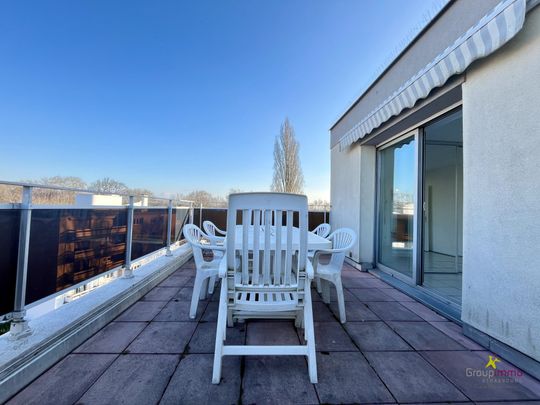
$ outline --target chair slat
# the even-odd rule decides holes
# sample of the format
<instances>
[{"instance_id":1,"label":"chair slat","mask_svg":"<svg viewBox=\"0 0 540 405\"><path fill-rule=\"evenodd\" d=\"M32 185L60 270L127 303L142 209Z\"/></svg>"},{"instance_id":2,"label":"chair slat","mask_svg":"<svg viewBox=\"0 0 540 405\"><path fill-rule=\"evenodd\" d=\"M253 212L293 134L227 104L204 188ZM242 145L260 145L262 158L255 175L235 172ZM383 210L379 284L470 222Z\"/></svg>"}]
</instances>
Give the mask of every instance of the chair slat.
<instances>
[{"instance_id":1,"label":"chair slat","mask_svg":"<svg viewBox=\"0 0 540 405\"><path fill-rule=\"evenodd\" d=\"M242 274L242 283L245 285L249 284L249 243L250 215L250 211L245 208L242 212Z\"/></svg>"},{"instance_id":2,"label":"chair slat","mask_svg":"<svg viewBox=\"0 0 540 405\"><path fill-rule=\"evenodd\" d=\"M299 259L298 264L298 271L304 271L305 269L307 257L307 240L308 220L308 216L307 211L303 212L299 212L299 221L300 243L300 250L298 255Z\"/></svg>"},{"instance_id":3,"label":"chair slat","mask_svg":"<svg viewBox=\"0 0 540 405\"><path fill-rule=\"evenodd\" d=\"M264 236L265 240L264 245L264 274L263 283L266 285L270 284L270 275L271 255L271 251L270 247L271 241L271 231L270 233L271 225L271 210L265 210L265 215Z\"/></svg>"},{"instance_id":4,"label":"chair slat","mask_svg":"<svg viewBox=\"0 0 540 405\"><path fill-rule=\"evenodd\" d=\"M259 284L259 271L260 263L259 259L260 251L259 242L261 230L261 210L253 210L253 253L252 284Z\"/></svg>"},{"instance_id":5,"label":"chair slat","mask_svg":"<svg viewBox=\"0 0 540 405\"><path fill-rule=\"evenodd\" d=\"M285 261L285 268L284 281L285 285L291 285L291 279L292 257L293 253L292 249L293 227L293 211L287 209L286 220L286 224L287 228L286 229L287 241Z\"/></svg>"},{"instance_id":6,"label":"chair slat","mask_svg":"<svg viewBox=\"0 0 540 405\"><path fill-rule=\"evenodd\" d=\"M279 210L275 210L275 252L274 275L274 285L281 285L282 260L282 231L283 211Z\"/></svg>"}]
</instances>

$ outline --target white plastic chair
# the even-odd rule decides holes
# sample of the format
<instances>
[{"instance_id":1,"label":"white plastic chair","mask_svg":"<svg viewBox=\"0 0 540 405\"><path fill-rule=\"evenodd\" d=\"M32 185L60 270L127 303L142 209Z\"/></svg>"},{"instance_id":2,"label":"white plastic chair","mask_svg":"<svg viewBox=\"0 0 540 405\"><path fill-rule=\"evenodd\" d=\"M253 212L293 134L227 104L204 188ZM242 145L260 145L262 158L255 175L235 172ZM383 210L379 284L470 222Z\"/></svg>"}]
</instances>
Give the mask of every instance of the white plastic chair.
<instances>
[{"instance_id":1,"label":"white plastic chair","mask_svg":"<svg viewBox=\"0 0 540 405\"><path fill-rule=\"evenodd\" d=\"M346 323L346 318L345 305L343 289L341 278L341 272L346 253L352 248L356 240L356 234L353 230L346 228L342 228L333 232L328 238L333 242L332 249L318 250L315 254L312 261L318 286L320 288L320 282L325 281L322 284L323 302L330 303L330 287L329 282L333 283L336 289L340 317L341 323ZM323 254L331 254L330 260L327 265L319 263L319 256Z\"/></svg>"},{"instance_id":2,"label":"white plastic chair","mask_svg":"<svg viewBox=\"0 0 540 405\"><path fill-rule=\"evenodd\" d=\"M211 245L207 239L205 234L196 225L190 224L186 224L183 228L183 235L191 246L196 267L196 272L189 314L190 318L195 318L199 299L206 299L206 292L211 293L213 292L215 281L219 268L219 264L223 257L223 253L225 250L225 246ZM214 253L212 261L205 261L203 255L203 250L210 250Z\"/></svg>"},{"instance_id":3,"label":"white plastic chair","mask_svg":"<svg viewBox=\"0 0 540 405\"><path fill-rule=\"evenodd\" d=\"M218 384L221 378L222 357L229 355L305 355L308 360L309 377L312 383L317 383L317 376L314 329L311 296L310 281L313 277L313 268L307 258L307 217L308 209L306 196L281 193L242 193L230 195L227 222L228 233L226 243L227 248L226 259L221 262L219 275L222 279L216 337L213 375L212 382ZM296 326L304 325L304 336L307 344L295 345L224 345L227 322L249 318L291 318L296 320ZM299 229L293 229L293 213L298 213ZM237 232L237 212L241 212L242 224ZM293 233L297 234L293 243ZM242 242L237 243L237 236Z\"/></svg>"},{"instance_id":4,"label":"white plastic chair","mask_svg":"<svg viewBox=\"0 0 540 405\"><path fill-rule=\"evenodd\" d=\"M208 220L207 220L203 222L203 228L207 235L212 239L218 242L223 242L225 238L227 232L220 229L212 222Z\"/></svg>"},{"instance_id":5,"label":"white plastic chair","mask_svg":"<svg viewBox=\"0 0 540 405\"><path fill-rule=\"evenodd\" d=\"M324 223L323 223L319 225L311 232L321 237L325 238L329 235L331 231L331 227L330 224Z\"/></svg>"},{"instance_id":6,"label":"white plastic chair","mask_svg":"<svg viewBox=\"0 0 540 405\"><path fill-rule=\"evenodd\" d=\"M312 231L311 232L323 238L328 238L326 237L330 234L331 228L330 224L324 223L323 223L319 225ZM308 257L311 261L315 253L315 251L311 250L309 251L308 252Z\"/></svg>"}]
</instances>

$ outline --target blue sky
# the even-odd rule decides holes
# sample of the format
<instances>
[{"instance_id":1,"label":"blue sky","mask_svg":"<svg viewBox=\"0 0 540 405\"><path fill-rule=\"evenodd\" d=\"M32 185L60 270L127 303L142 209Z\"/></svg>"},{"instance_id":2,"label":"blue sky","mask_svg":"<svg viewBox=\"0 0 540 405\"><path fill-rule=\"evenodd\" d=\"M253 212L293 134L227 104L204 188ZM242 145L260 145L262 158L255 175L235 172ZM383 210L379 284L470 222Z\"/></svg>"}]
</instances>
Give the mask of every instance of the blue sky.
<instances>
[{"instance_id":1,"label":"blue sky","mask_svg":"<svg viewBox=\"0 0 540 405\"><path fill-rule=\"evenodd\" d=\"M78 176L89 182L108 175L131 186L148 188L159 194L204 189L224 196L229 189L267 190L272 180L272 145L284 118L288 116L297 134L308 196L329 199L330 176L329 127L369 83L399 45L424 18L426 13L441 4L441 0L257 1L86 1L5 1L0 4L0 174L2 180L37 179L48 175Z\"/></svg>"}]
</instances>

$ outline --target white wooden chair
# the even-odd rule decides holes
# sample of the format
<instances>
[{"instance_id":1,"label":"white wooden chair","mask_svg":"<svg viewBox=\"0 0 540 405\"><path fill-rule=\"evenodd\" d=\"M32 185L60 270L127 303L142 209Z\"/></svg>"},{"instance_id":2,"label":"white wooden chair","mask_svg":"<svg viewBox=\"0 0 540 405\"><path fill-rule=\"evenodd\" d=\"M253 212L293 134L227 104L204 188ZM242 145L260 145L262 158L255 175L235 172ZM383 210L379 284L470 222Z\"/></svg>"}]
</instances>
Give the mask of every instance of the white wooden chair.
<instances>
[{"instance_id":1,"label":"white wooden chair","mask_svg":"<svg viewBox=\"0 0 540 405\"><path fill-rule=\"evenodd\" d=\"M226 231L224 231L220 229L212 222L208 220L207 220L203 222L203 228L207 235L212 239L213 239L219 243L219 242L223 242L226 236Z\"/></svg>"},{"instance_id":2,"label":"white wooden chair","mask_svg":"<svg viewBox=\"0 0 540 405\"><path fill-rule=\"evenodd\" d=\"M219 275L222 279L216 337L214 365L212 383L219 384L221 377L222 356L230 355L303 355L307 357L309 376L312 383L317 383L317 376L314 329L310 285L310 281L313 277L313 268L307 258L307 197L300 195L277 193L242 193L230 195L227 225L228 232L226 241L227 251L225 258L221 263ZM295 345L224 345L227 323L248 318L295 318L297 326L304 325L304 336L307 344ZM293 228L293 213L298 213L299 221L299 229ZM241 211L242 225L237 229L237 211Z\"/></svg>"},{"instance_id":3,"label":"white wooden chair","mask_svg":"<svg viewBox=\"0 0 540 405\"><path fill-rule=\"evenodd\" d=\"M207 291L211 294L214 288L215 280L219 270L219 264L223 257L223 253L225 250L225 246L212 245L203 232L196 225L190 224L186 224L183 228L183 235L191 246L196 267L196 272L189 314L190 318L195 318L199 299L204 299L207 295ZM214 253L212 261L205 261L203 255L203 250L210 250Z\"/></svg>"},{"instance_id":4,"label":"white wooden chair","mask_svg":"<svg viewBox=\"0 0 540 405\"><path fill-rule=\"evenodd\" d=\"M329 283L333 283L336 289L340 317L341 323L346 323L346 318L345 305L343 289L341 278L341 272L346 253L352 248L356 240L356 234L353 230L346 228L340 228L334 232L327 238L333 242L332 249L318 250L315 254L312 261L317 282L318 289L321 289L321 281L325 281L322 284L323 302L330 303L330 287ZM319 263L319 258L322 254L326 255L331 254L330 260L327 265Z\"/></svg>"}]
</instances>

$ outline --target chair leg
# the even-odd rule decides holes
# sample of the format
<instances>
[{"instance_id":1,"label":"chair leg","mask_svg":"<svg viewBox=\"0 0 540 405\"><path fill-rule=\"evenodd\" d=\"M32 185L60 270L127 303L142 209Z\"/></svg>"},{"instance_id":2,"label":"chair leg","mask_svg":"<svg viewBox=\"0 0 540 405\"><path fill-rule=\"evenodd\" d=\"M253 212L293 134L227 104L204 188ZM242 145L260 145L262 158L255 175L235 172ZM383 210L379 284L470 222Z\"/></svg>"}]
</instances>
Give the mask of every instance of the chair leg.
<instances>
[{"instance_id":1,"label":"chair leg","mask_svg":"<svg viewBox=\"0 0 540 405\"><path fill-rule=\"evenodd\" d=\"M213 294L216 280L216 276L211 276L209 280L208 293L209 295Z\"/></svg>"},{"instance_id":2,"label":"chair leg","mask_svg":"<svg viewBox=\"0 0 540 405\"><path fill-rule=\"evenodd\" d=\"M195 318L198 305L198 303L201 293L201 288L202 290L204 280L202 275L198 272L197 271L195 279L192 296L189 315L191 319Z\"/></svg>"},{"instance_id":3,"label":"chair leg","mask_svg":"<svg viewBox=\"0 0 540 405\"><path fill-rule=\"evenodd\" d=\"M323 278L322 283L322 295L323 301L327 304L329 304L331 300L330 288L330 284L328 280L324 280Z\"/></svg>"},{"instance_id":4,"label":"chair leg","mask_svg":"<svg viewBox=\"0 0 540 405\"><path fill-rule=\"evenodd\" d=\"M227 322L224 322L223 327L223 341L227 340L226 339L227 329L227 327L228 319L227 321ZM228 312L229 312L227 309L227 320L228 318L229 314Z\"/></svg>"},{"instance_id":5,"label":"chair leg","mask_svg":"<svg viewBox=\"0 0 540 405\"><path fill-rule=\"evenodd\" d=\"M296 328L300 328L301 324L301 318L300 311L296 311L295 322L295 326Z\"/></svg>"},{"instance_id":6,"label":"chair leg","mask_svg":"<svg viewBox=\"0 0 540 405\"><path fill-rule=\"evenodd\" d=\"M345 323L346 321L346 316L345 305L344 294L342 285L341 276L339 273L335 278L334 282L336 289L339 311L341 323Z\"/></svg>"},{"instance_id":7,"label":"chair leg","mask_svg":"<svg viewBox=\"0 0 540 405\"><path fill-rule=\"evenodd\" d=\"M229 327L233 327L234 325L233 317L232 313L233 312L229 310L227 316L227 326Z\"/></svg>"},{"instance_id":8,"label":"chair leg","mask_svg":"<svg viewBox=\"0 0 540 405\"><path fill-rule=\"evenodd\" d=\"M316 279L317 291L320 295L322 292L322 283L320 278L318 276Z\"/></svg>"},{"instance_id":9,"label":"chair leg","mask_svg":"<svg viewBox=\"0 0 540 405\"><path fill-rule=\"evenodd\" d=\"M226 289L227 283L222 281L220 296L218 315L218 319L216 331L215 351L214 358L213 372L212 381L213 384L219 384L221 379L222 359L222 353L224 337L224 332L225 326L227 319L227 305L226 301L227 293Z\"/></svg>"},{"instance_id":10,"label":"chair leg","mask_svg":"<svg viewBox=\"0 0 540 405\"><path fill-rule=\"evenodd\" d=\"M311 294L310 290L306 290L306 298L304 306L304 311L305 333L307 343L308 355L308 370L311 383L315 384L318 382L317 375L317 368L315 346L315 341L314 326L312 309Z\"/></svg>"},{"instance_id":11,"label":"chair leg","mask_svg":"<svg viewBox=\"0 0 540 405\"><path fill-rule=\"evenodd\" d=\"M207 294L209 282L209 278L205 278L203 281L201 288L200 295L200 300L203 300L207 298Z\"/></svg>"}]
</instances>

